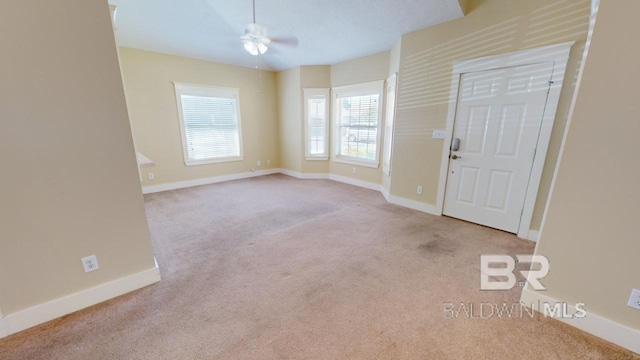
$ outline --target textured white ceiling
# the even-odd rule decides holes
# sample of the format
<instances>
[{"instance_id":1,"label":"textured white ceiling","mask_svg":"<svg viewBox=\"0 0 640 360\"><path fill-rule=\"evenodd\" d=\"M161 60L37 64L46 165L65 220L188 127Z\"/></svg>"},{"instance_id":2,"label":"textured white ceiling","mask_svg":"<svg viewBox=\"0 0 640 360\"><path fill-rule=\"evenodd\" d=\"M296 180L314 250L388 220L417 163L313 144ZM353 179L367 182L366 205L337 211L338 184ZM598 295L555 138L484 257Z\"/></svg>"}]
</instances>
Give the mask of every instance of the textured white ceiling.
<instances>
[{"instance_id":1,"label":"textured white ceiling","mask_svg":"<svg viewBox=\"0 0 640 360\"><path fill-rule=\"evenodd\" d=\"M401 35L410 32L464 16L457 0L256 0L256 22L267 26L270 38L275 38L276 42L260 60L262 69L281 70L300 65L328 65L388 50L397 42ZM239 38L252 20L252 0L110 0L117 8L116 26L118 45L242 66L256 66L256 59L245 51ZM287 46L277 43L278 38L290 43L295 36L298 46Z\"/></svg>"}]
</instances>

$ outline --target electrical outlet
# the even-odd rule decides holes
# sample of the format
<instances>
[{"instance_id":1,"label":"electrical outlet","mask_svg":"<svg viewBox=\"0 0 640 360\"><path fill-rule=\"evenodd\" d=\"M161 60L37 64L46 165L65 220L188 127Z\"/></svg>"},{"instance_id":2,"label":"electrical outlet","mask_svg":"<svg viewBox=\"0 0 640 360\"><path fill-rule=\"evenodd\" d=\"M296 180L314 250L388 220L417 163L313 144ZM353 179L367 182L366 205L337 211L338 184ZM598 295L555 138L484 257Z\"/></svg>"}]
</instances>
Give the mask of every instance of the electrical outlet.
<instances>
[{"instance_id":1,"label":"electrical outlet","mask_svg":"<svg viewBox=\"0 0 640 360\"><path fill-rule=\"evenodd\" d=\"M149 172L148 175L148 179L150 180L154 180L154 174L153 172Z\"/></svg>"},{"instance_id":2,"label":"electrical outlet","mask_svg":"<svg viewBox=\"0 0 640 360\"><path fill-rule=\"evenodd\" d=\"M261 166L261 162L259 159L257 162L257 167L260 167Z\"/></svg>"},{"instance_id":3,"label":"electrical outlet","mask_svg":"<svg viewBox=\"0 0 640 360\"><path fill-rule=\"evenodd\" d=\"M628 301L628 306L637 310L640 310L640 290L636 289L632 289L632 291Z\"/></svg>"},{"instance_id":4,"label":"electrical outlet","mask_svg":"<svg viewBox=\"0 0 640 360\"><path fill-rule=\"evenodd\" d=\"M418 195L422 195L423 193L423 188L422 186L418 186L417 189L417 193Z\"/></svg>"},{"instance_id":5,"label":"electrical outlet","mask_svg":"<svg viewBox=\"0 0 640 360\"><path fill-rule=\"evenodd\" d=\"M84 268L85 273L89 272L94 271L99 269L99 265L97 259L95 255L91 255L80 259L81 260Z\"/></svg>"},{"instance_id":6,"label":"electrical outlet","mask_svg":"<svg viewBox=\"0 0 640 360\"><path fill-rule=\"evenodd\" d=\"M356 174L357 173L357 169L358 168L354 167L352 169L353 174Z\"/></svg>"},{"instance_id":7,"label":"electrical outlet","mask_svg":"<svg viewBox=\"0 0 640 360\"><path fill-rule=\"evenodd\" d=\"M267 160L267 165L270 165L270 160Z\"/></svg>"}]
</instances>

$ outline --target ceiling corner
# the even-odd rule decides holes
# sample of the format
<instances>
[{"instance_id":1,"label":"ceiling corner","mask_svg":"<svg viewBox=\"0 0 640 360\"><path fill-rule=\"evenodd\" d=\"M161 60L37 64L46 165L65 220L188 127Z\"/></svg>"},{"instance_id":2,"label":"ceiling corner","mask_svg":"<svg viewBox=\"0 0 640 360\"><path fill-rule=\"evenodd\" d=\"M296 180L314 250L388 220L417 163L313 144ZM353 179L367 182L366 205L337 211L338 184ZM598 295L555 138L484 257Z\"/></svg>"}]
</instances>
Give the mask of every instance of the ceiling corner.
<instances>
[{"instance_id":1,"label":"ceiling corner","mask_svg":"<svg viewBox=\"0 0 640 360\"><path fill-rule=\"evenodd\" d=\"M457 0L460 7L461 8L462 16L466 16L470 11L472 7L472 4L473 0Z\"/></svg>"}]
</instances>

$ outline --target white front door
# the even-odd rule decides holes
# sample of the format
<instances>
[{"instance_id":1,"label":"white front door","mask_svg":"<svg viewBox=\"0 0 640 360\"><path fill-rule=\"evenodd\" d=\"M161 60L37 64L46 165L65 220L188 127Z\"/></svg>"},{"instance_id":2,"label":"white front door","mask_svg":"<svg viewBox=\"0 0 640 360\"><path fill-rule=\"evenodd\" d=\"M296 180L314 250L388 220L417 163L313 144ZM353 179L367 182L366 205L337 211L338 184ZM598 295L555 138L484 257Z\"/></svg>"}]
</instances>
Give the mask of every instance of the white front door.
<instances>
[{"instance_id":1,"label":"white front door","mask_svg":"<svg viewBox=\"0 0 640 360\"><path fill-rule=\"evenodd\" d=\"M458 151L451 150L445 195L444 214L450 216L514 233L518 230L547 99L554 62L552 62L461 74L453 137L453 144L459 139Z\"/></svg>"}]
</instances>

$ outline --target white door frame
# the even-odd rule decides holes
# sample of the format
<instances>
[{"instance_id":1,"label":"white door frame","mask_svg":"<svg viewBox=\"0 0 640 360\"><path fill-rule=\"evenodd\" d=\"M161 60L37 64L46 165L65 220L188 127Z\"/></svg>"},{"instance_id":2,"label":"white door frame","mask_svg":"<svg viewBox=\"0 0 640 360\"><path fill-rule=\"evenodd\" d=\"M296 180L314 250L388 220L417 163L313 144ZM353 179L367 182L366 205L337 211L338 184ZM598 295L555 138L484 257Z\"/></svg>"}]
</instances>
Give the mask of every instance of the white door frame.
<instances>
[{"instance_id":1,"label":"white door frame","mask_svg":"<svg viewBox=\"0 0 640 360\"><path fill-rule=\"evenodd\" d=\"M454 125L456 116L458 95L461 76L466 73L548 62L554 62L552 74L552 82L548 96L538 140L528 187L524 204L523 211L517 236L523 238L528 237L532 217L552 130L570 51L575 41L563 43L497 55L461 61L454 63L445 139L443 147L439 182L436 205L436 214L443 215L444 200L449 162L449 150L453 136Z\"/></svg>"}]
</instances>

